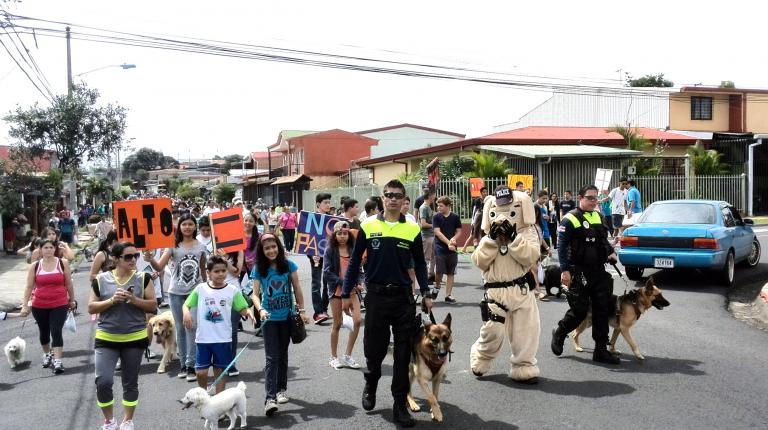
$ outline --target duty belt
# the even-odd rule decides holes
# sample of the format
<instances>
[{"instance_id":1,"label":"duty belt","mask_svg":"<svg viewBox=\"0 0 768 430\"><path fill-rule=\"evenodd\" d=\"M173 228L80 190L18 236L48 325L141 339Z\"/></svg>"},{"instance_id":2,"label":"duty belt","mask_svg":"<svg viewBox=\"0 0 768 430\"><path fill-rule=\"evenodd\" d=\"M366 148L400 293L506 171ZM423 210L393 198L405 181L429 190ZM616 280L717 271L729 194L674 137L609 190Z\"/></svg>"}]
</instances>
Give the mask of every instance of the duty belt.
<instances>
[{"instance_id":1,"label":"duty belt","mask_svg":"<svg viewBox=\"0 0 768 430\"><path fill-rule=\"evenodd\" d=\"M527 289L528 287L526 276L525 275L511 281L497 282L489 282L484 284L483 287L484 289L499 288L504 288L516 286Z\"/></svg>"},{"instance_id":2,"label":"duty belt","mask_svg":"<svg viewBox=\"0 0 768 430\"><path fill-rule=\"evenodd\" d=\"M388 295L399 295L405 293L406 291L410 291L410 286L404 286L393 284L383 284L367 283L366 288L367 292L371 292L375 294Z\"/></svg>"}]
</instances>

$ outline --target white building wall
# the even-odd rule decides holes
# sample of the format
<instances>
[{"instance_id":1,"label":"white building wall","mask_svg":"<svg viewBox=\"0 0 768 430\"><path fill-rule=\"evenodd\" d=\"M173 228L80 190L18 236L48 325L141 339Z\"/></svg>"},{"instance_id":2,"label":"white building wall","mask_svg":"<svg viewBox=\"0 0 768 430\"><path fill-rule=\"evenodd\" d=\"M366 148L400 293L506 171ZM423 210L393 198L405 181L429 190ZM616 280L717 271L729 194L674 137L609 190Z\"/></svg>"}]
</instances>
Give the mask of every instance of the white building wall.
<instances>
[{"instance_id":1,"label":"white building wall","mask_svg":"<svg viewBox=\"0 0 768 430\"><path fill-rule=\"evenodd\" d=\"M375 139L379 141L378 145L371 146L371 158L376 158L388 155L434 146L455 142L460 139L458 137L437 132L408 127L398 128L367 133L361 135Z\"/></svg>"}]
</instances>

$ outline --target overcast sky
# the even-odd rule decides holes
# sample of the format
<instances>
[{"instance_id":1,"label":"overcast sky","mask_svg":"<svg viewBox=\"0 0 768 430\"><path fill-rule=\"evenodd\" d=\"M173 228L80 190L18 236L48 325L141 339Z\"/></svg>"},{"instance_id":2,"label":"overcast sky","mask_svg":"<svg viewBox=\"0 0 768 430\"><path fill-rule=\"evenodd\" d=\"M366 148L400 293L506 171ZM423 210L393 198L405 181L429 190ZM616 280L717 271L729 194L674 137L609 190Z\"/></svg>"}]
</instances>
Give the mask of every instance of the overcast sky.
<instances>
[{"instance_id":1,"label":"overcast sky","mask_svg":"<svg viewBox=\"0 0 768 430\"><path fill-rule=\"evenodd\" d=\"M485 70L563 77L618 80L620 68L636 76L661 72L677 84L718 84L722 80L732 80L740 87L767 87L768 56L760 54L765 32L752 18L766 16L764 2L664 1L627 2L519 1L477 2L458 1L225 1L96 1L26 0L10 7L11 13L129 32L174 35L330 52L341 52L380 58L475 67ZM394 76L76 41L71 44L74 75L110 64L133 63L136 69L109 68L84 75L81 79L101 91L104 101L116 101L129 109L127 134L135 147L152 147L181 160L261 150L275 141L280 129L325 130L335 128L357 131L407 122L476 136L491 133L494 125L513 121L545 99L548 94L480 84ZM18 104L25 106L44 100L4 51L0 51L0 113L6 113ZM63 39L37 37L37 48L31 36L22 36L56 93L66 92L66 49ZM0 124L0 143L9 143L6 123ZM578 83L596 85L579 79Z\"/></svg>"}]
</instances>

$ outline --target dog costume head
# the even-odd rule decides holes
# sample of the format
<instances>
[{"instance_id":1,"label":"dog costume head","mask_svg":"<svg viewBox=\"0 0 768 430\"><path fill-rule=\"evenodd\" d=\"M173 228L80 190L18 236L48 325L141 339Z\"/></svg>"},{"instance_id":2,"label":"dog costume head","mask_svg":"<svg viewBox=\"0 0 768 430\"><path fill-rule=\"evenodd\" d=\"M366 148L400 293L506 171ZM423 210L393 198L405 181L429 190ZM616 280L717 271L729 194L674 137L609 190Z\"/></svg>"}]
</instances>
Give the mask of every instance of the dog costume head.
<instances>
[{"instance_id":1,"label":"dog costume head","mask_svg":"<svg viewBox=\"0 0 768 430\"><path fill-rule=\"evenodd\" d=\"M525 193L511 190L507 185L500 185L495 189L493 194L488 196L484 201L483 216L481 227L486 234L490 233L491 225L495 223L500 224L507 221L518 230L535 224L535 214L532 198Z\"/></svg>"}]
</instances>

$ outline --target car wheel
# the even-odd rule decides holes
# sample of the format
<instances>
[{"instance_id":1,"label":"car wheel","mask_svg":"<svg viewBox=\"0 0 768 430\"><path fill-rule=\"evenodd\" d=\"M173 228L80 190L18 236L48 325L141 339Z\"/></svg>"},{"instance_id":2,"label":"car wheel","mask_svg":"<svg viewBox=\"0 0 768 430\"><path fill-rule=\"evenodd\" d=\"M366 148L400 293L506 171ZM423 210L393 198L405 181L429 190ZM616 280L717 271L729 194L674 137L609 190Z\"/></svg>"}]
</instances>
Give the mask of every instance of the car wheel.
<instances>
[{"instance_id":1,"label":"car wheel","mask_svg":"<svg viewBox=\"0 0 768 430\"><path fill-rule=\"evenodd\" d=\"M732 250L730 250L727 255L725 263L723 267L719 273L720 280L723 285L729 287L732 285L734 276L735 268L735 261L734 254Z\"/></svg>"},{"instance_id":2,"label":"car wheel","mask_svg":"<svg viewBox=\"0 0 768 430\"><path fill-rule=\"evenodd\" d=\"M641 280L643 273L644 269L643 268L633 267L625 267L625 271L627 276L630 280L636 281Z\"/></svg>"},{"instance_id":3,"label":"car wheel","mask_svg":"<svg viewBox=\"0 0 768 430\"><path fill-rule=\"evenodd\" d=\"M757 266L760 260L761 254L761 248L760 243L757 238L754 238L751 247L750 253L744 261L744 266L748 268L753 268Z\"/></svg>"}]
</instances>

